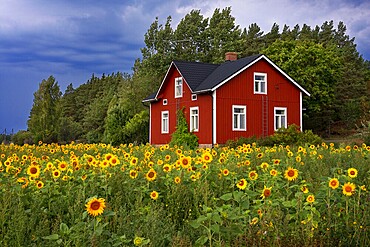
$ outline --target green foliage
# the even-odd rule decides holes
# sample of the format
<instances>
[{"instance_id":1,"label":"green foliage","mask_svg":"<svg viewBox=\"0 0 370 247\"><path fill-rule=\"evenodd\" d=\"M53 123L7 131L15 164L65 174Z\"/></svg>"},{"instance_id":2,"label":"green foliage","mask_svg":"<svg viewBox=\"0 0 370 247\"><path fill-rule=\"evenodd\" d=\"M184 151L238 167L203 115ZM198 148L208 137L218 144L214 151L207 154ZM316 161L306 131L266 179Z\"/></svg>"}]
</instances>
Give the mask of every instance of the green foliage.
<instances>
[{"instance_id":1,"label":"green foliage","mask_svg":"<svg viewBox=\"0 0 370 247\"><path fill-rule=\"evenodd\" d=\"M187 122L182 109L177 110L177 124L175 132L172 135L170 145L175 146L173 145L181 146L185 146L191 149L195 149L198 145L198 137L193 133L189 131L188 123Z\"/></svg>"},{"instance_id":2,"label":"green foliage","mask_svg":"<svg viewBox=\"0 0 370 247\"><path fill-rule=\"evenodd\" d=\"M343 242L350 246L369 246L370 202L368 160L370 151L366 145L352 146L342 144L337 147L331 144L263 147L253 143L232 148L224 147L191 150L166 146L156 147L149 145L121 145L117 147L104 144L47 144L22 146L14 145L0 145L3 168L0 174L0 246L9 246L272 246L340 246ZM95 216L87 214L86 205L92 197L105 199L106 206L101 215ZM42 161L36 164L40 172L36 178L31 179L27 171L35 159ZM342 186L349 182L356 186L352 195L345 195ZM329 181L333 178L338 179L338 188L331 188ZM157 174L154 180L148 181L148 172ZM289 180L290 174L295 169L297 173L296 179ZM61 163L67 164L67 169L63 171L58 169ZM152 199L150 194L154 191L159 193L158 198ZM61 173L59 177L52 176L57 169ZM310 196L314 196L314 200L306 200ZM41 188L36 185L43 181ZM356 169L355 174L348 171ZM258 176L251 177L252 172ZM108 166L102 165L108 161Z\"/></svg>"},{"instance_id":3,"label":"green foliage","mask_svg":"<svg viewBox=\"0 0 370 247\"><path fill-rule=\"evenodd\" d=\"M288 128L281 128L276 131L273 135L265 137L256 138L255 136L249 137L242 137L235 140L229 140L226 144L226 146L235 148L244 144L250 144L255 143L261 146L287 145L304 145L306 144L317 145L322 143L322 138L312 132L312 130L306 130L301 133L299 126L293 124L288 126Z\"/></svg>"},{"instance_id":4,"label":"green foliage","mask_svg":"<svg viewBox=\"0 0 370 247\"><path fill-rule=\"evenodd\" d=\"M43 80L39 85L39 89L34 93L34 97L33 104L30 114L28 122L28 129L32 134L35 142L41 141L50 143L51 142L56 142L60 128L60 117L61 115L60 100L62 93L60 92L60 88L54 77L50 76L47 80Z\"/></svg>"},{"instance_id":5,"label":"green foliage","mask_svg":"<svg viewBox=\"0 0 370 247\"><path fill-rule=\"evenodd\" d=\"M146 109L136 114L127 122L125 126L125 130L127 135L130 136L129 142L138 144L140 143L144 143L148 142L149 130L148 125L149 127L149 113Z\"/></svg>"},{"instance_id":6,"label":"green foliage","mask_svg":"<svg viewBox=\"0 0 370 247\"><path fill-rule=\"evenodd\" d=\"M12 135L11 139L13 143L19 145L28 144L32 144L33 142L32 134L28 131L21 130L19 131L13 135Z\"/></svg>"},{"instance_id":7,"label":"green foliage","mask_svg":"<svg viewBox=\"0 0 370 247\"><path fill-rule=\"evenodd\" d=\"M270 137L272 142L275 144L290 145L303 145L307 144L316 145L322 143L322 139L318 136L314 134L313 134L311 130L307 130L303 132L301 132L299 126L292 124L294 125L289 125L288 128L281 128L279 129Z\"/></svg>"}]
</instances>

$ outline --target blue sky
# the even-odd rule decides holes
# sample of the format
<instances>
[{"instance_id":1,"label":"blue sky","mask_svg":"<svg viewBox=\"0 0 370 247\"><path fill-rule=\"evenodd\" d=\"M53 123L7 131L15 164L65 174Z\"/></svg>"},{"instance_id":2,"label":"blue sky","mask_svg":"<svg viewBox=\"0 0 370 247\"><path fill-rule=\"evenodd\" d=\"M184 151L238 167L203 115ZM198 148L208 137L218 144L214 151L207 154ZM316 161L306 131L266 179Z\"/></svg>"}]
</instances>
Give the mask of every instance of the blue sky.
<instances>
[{"instance_id":1,"label":"blue sky","mask_svg":"<svg viewBox=\"0 0 370 247\"><path fill-rule=\"evenodd\" d=\"M236 19L236 24L243 28L257 22L263 31L268 32L275 21L282 28L285 23L292 28L297 24L301 26L305 23L313 27L334 19L335 27L342 20L347 27L347 34L355 39L358 50L366 60L370 60L370 1L362 0L258 0L146 0L101 0L0 0L0 133L23 130L27 129L27 122L33 102L33 94L38 88L40 82L52 75L57 79L63 93L68 83L73 83L75 88L89 79L93 73L98 76L118 71L130 73L135 60L141 57L140 48L144 47L144 35L157 15L161 23L165 22L167 16L171 15L173 20L172 25L175 29L178 22L193 9L200 9L204 17L210 17L215 9L231 6L232 14Z\"/></svg>"}]
</instances>

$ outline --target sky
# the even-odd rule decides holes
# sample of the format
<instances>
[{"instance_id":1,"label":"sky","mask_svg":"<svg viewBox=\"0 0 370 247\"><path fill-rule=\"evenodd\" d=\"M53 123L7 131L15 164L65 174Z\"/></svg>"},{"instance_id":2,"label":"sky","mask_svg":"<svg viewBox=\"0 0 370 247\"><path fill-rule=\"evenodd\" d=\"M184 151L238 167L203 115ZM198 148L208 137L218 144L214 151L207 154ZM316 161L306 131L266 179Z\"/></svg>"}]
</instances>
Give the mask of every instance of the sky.
<instances>
[{"instance_id":1,"label":"sky","mask_svg":"<svg viewBox=\"0 0 370 247\"><path fill-rule=\"evenodd\" d=\"M355 37L357 49L364 59L370 60L370 0L203 0L62 0L0 0L0 134L8 134L27 129L27 122L33 102L33 96L42 80L54 75L63 93L70 82L75 88L89 80L92 74L98 76L119 72L131 73L134 61L141 56L140 48L144 47L144 35L157 16L163 25L168 16L172 16L172 26L174 30L180 20L193 9L200 10L204 17L211 17L216 8L231 7L231 15L235 17L236 24L245 29L254 22L266 33L270 31L273 24L278 23L281 32L285 24L292 28L297 24L306 24L312 27L320 26L326 21L334 20L335 29L340 20L347 26L347 33L351 38Z\"/></svg>"}]
</instances>

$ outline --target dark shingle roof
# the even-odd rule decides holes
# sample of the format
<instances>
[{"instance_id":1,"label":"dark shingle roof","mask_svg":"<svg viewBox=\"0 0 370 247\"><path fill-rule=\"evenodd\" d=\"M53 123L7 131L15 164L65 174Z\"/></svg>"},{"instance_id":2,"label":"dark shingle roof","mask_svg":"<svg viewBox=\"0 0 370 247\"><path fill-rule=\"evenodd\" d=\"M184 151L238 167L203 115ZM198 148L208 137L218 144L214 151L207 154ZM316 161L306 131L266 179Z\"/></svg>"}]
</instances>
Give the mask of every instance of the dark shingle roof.
<instances>
[{"instance_id":1,"label":"dark shingle roof","mask_svg":"<svg viewBox=\"0 0 370 247\"><path fill-rule=\"evenodd\" d=\"M157 91L153 93L149 95L149 96L142 100L142 102L149 102L155 100L155 99L157 92Z\"/></svg>"},{"instance_id":2,"label":"dark shingle roof","mask_svg":"<svg viewBox=\"0 0 370 247\"><path fill-rule=\"evenodd\" d=\"M255 55L232 61L227 61L218 66L217 67L195 90L197 92L202 91L206 91L210 90L243 68L255 60L262 55Z\"/></svg>"},{"instance_id":3,"label":"dark shingle roof","mask_svg":"<svg viewBox=\"0 0 370 247\"><path fill-rule=\"evenodd\" d=\"M202 63L196 62L195 62L174 61L174 64L180 72L188 84L192 91L196 91L194 90L220 65L216 64Z\"/></svg>"}]
</instances>

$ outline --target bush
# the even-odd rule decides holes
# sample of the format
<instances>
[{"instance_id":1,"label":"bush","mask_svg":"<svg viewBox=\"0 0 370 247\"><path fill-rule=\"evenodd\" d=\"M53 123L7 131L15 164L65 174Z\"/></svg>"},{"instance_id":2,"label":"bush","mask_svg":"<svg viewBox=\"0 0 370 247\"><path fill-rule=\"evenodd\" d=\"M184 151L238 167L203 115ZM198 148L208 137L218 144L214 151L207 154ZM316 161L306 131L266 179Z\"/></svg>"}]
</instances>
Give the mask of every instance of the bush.
<instances>
[{"instance_id":1,"label":"bush","mask_svg":"<svg viewBox=\"0 0 370 247\"><path fill-rule=\"evenodd\" d=\"M179 146L186 146L191 149L194 149L198 147L198 138L194 133L190 132L183 111L183 109L177 111L177 124L176 129L172 136L170 144L172 146L176 145Z\"/></svg>"},{"instance_id":2,"label":"bush","mask_svg":"<svg viewBox=\"0 0 370 247\"><path fill-rule=\"evenodd\" d=\"M299 126L293 124L286 128L281 128L276 131L273 135L265 137L259 138L254 137L256 136L248 137L242 137L236 140L229 140L226 145L234 148L241 145L249 143L256 143L260 146L268 146L281 145L279 144L286 145L303 145L307 143L315 145L322 143L322 138L315 134L311 130L307 130L301 133Z\"/></svg>"},{"instance_id":3,"label":"bush","mask_svg":"<svg viewBox=\"0 0 370 247\"><path fill-rule=\"evenodd\" d=\"M32 134L29 131L21 130L14 134L11 139L13 143L18 145L29 144L33 144L32 138Z\"/></svg>"}]
</instances>

